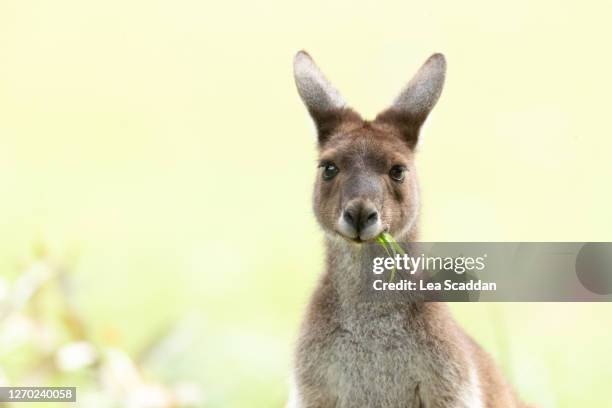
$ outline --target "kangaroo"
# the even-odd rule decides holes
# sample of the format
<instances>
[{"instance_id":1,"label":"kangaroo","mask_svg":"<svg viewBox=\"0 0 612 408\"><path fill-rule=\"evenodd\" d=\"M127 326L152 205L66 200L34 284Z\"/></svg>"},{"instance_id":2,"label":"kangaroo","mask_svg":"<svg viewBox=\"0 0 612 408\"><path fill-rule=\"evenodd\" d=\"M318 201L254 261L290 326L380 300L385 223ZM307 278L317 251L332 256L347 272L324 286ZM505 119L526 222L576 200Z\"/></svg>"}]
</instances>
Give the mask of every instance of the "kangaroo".
<instances>
[{"instance_id":1,"label":"kangaroo","mask_svg":"<svg viewBox=\"0 0 612 408\"><path fill-rule=\"evenodd\" d=\"M359 257L365 242L371 241L385 230L402 242L415 242L418 236L419 194L414 157L421 127L440 96L445 79L446 63L443 54L434 54L424 64L391 105L373 120L365 120L347 105L338 91L329 82L306 52L300 51L294 58L294 76L299 94L316 126L319 152L319 169L314 189L314 212L325 234L326 266L309 304L298 338L288 408L353 408L524 407L487 353L457 325L444 303L428 302L418 304L391 302L367 302L362 298Z\"/></svg>"}]
</instances>

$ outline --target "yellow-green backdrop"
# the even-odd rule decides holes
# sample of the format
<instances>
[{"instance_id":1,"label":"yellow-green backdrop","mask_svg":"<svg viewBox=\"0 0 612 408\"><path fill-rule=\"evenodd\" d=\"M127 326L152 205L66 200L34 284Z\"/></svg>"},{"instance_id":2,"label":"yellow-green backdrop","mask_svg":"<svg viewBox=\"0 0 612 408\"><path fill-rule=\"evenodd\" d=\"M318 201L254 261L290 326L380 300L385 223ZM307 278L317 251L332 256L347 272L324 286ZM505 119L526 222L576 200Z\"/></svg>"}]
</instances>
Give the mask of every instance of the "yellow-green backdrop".
<instances>
[{"instance_id":1,"label":"yellow-green backdrop","mask_svg":"<svg viewBox=\"0 0 612 408\"><path fill-rule=\"evenodd\" d=\"M192 380L202 388L206 407L279 407L286 396L292 346L303 309L322 264L321 236L310 209L311 186L315 172L315 141L311 125L293 84L291 63L295 51L307 49L355 109L370 117L386 106L431 52L444 52L448 61L447 83L441 99L426 127L418 162L423 194L422 239L432 241L612 241L610 78L611 5L606 1L328 1L159 1L5 0L0 2L0 276L15 279L34 242L43 243L55 258L77 253L73 267L78 306L99 343L109 342L137 354L153 334L177 321L180 340L151 371L154 378ZM500 362L524 398L543 407L607 406L612 367L611 307L606 304L454 304L457 318ZM0 365L11 379L11 365L28 358L27 351Z\"/></svg>"}]
</instances>

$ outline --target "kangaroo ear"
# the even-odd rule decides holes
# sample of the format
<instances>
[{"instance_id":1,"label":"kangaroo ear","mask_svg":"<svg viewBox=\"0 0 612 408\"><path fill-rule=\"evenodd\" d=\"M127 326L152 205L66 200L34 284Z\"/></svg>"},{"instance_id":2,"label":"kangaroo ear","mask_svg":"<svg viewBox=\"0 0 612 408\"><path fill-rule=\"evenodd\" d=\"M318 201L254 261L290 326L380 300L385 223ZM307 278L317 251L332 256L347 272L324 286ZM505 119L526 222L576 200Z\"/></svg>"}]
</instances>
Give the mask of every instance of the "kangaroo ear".
<instances>
[{"instance_id":1,"label":"kangaroo ear","mask_svg":"<svg viewBox=\"0 0 612 408\"><path fill-rule=\"evenodd\" d=\"M324 142L329 135L340 123L347 112L346 103L336 88L328 81L312 59L305 51L299 51L294 58L294 76L296 85L301 98L315 123L318 133L320 143Z\"/></svg>"},{"instance_id":2,"label":"kangaroo ear","mask_svg":"<svg viewBox=\"0 0 612 408\"><path fill-rule=\"evenodd\" d=\"M433 55L426 61L406 87L402 91L389 108L378 115L377 120L383 122L389 122L399 127L408 142L412 148L416 145L420 128L440 97L444 83L446 68L446 61L444 56L438 53Z\"/></svg>"}]
</instances>

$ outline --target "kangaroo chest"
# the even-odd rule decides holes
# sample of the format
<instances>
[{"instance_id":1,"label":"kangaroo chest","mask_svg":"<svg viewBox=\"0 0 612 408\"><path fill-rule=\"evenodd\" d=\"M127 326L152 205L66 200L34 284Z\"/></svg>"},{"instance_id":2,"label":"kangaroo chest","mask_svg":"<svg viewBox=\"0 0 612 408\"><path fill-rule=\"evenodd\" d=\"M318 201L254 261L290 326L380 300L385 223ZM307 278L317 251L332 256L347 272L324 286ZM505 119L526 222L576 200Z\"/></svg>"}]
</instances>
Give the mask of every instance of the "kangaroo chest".
<instances>
[{"instance_id":1,"label":"kangaroo chest","mask_svg":"<svg viewBox=\"0 0 612 408\"><path fill-rule=\"evenodd\" d=\"M458 357L460 353L453 338L452 327L439 306L425 303L415 307L406 302L388 303L383 300L367 300L362 296L364 281L354 271L360 271L357 256L335 257L331 262L330 273L321 281L311 301L308 315L303 325L297 350L295 377L300 404L294 406L302 408L340 408L373 407L379 408L466 407L471 405L458 402L467 399L459 389L469 378Z\"/></svg>"},{"instance_id":2,"label":"kangaroo chest","mask_svg":"<svg viewBox=\"0 0 612 408\"><path fill-rule=\"evenodd\" d=\"M374 406L383 408L419 406L417 393L430 388L428 382L430 378L440 378L443 374L444 368L434 365L430 354L425 350L419 336L400 312L381 316L351 313L336 321L336 327L330 327L332 333L323 339L315 340L305 351L304 355L310 360L311 375L315 378L321 378L336 407L359 407Z\"/></svg>"}]
</instances>

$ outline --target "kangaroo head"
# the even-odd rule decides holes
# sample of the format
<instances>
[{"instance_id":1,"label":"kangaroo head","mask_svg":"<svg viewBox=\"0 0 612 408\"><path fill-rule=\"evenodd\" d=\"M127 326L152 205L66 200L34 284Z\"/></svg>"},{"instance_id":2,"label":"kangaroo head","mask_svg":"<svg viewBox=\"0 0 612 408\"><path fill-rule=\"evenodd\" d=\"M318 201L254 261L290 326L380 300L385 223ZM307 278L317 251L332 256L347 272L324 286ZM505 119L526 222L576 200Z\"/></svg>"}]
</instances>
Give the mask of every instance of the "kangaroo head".
<instances>
[{"instance_id":1,"label":"kangaroo head","mask_svg":"<svg viewBox=\"0 0 612 408\"><path fill-rule=\"evenodd\" d=\"M391 105L371 121L362 119L360 115L348 107L340 94L328 81L308 54L302 51L294 58L294 75L299 93L317 127L319 154L319 170L315 184L314 207L317 219L327 233L337 235L358 243L374 239L384 230L399 238L406 238L414 231L419 208L419 193L414 161L414 152L422 125L441 94L445 76L446 64L443 54L434 54L424 64Z\"/></svg>"}]
</instances>

